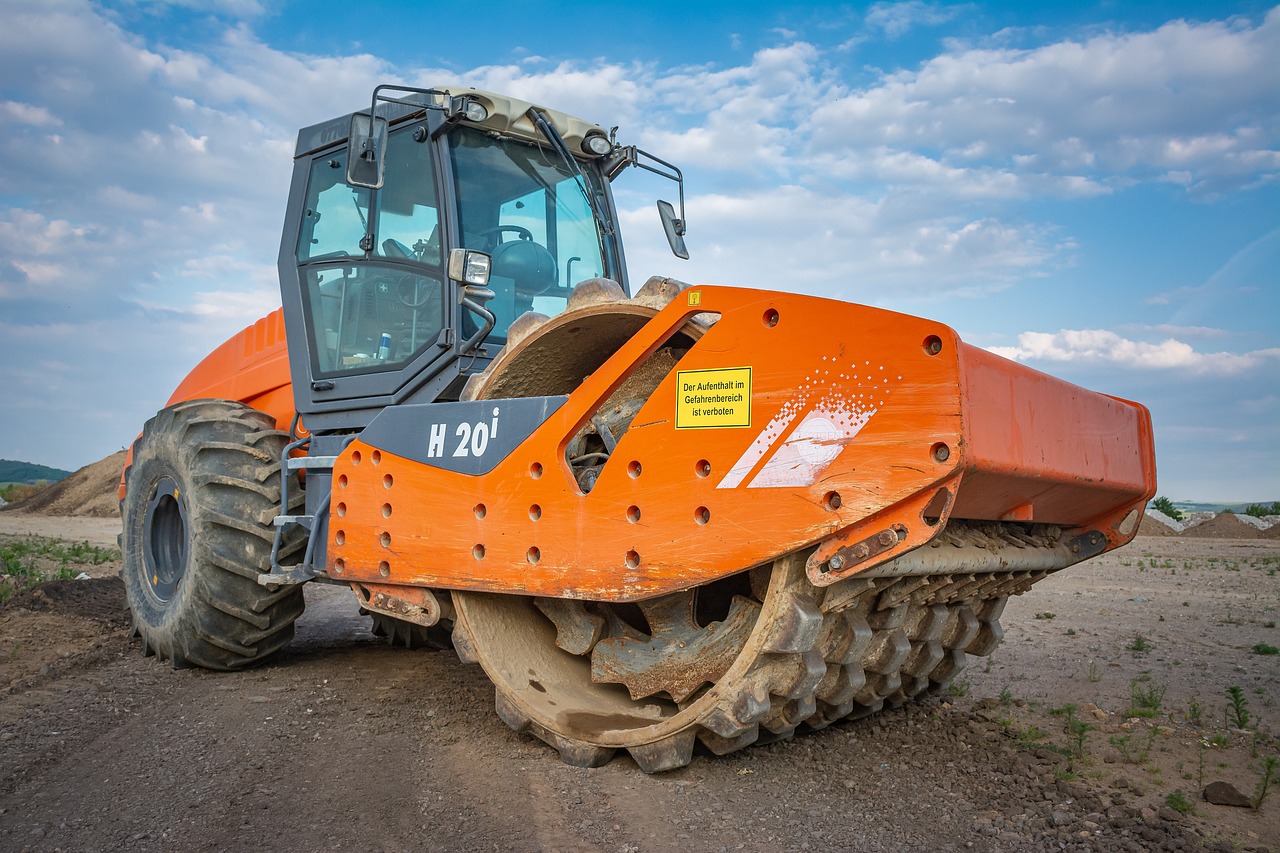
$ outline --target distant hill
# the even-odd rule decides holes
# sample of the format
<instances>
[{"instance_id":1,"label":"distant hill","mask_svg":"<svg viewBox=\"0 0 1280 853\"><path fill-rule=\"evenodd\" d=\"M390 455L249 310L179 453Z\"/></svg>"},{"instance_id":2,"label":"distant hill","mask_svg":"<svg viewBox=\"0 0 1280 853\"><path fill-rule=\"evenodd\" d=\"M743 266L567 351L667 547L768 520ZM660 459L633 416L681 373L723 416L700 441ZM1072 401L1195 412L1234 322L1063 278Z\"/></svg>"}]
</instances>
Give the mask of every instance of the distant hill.
<instances>
[{"instance_id":1,"label":"distant hill","mask_svg":"<svg viewBox=\"0 0 1280 853\"><path fill-rule=\"evenodd\" d=\"M83 468L54 484L34 490L29 494L11 502L0 511L59 516L104 517L118 517L118 487L127 452L122 450L106 458Z\"/></svg>"},{"instance_id":2,"label":"distant hill","mask_svg":"<svg viewBox=\"0 0 1280 853\"><path fill-rule=\"evenodd\" d=\"M69 476L73 472L37 464L5 459L0 459L0 483L33 483L39 481L57 482Z\"/></svg>"}]
</instances>

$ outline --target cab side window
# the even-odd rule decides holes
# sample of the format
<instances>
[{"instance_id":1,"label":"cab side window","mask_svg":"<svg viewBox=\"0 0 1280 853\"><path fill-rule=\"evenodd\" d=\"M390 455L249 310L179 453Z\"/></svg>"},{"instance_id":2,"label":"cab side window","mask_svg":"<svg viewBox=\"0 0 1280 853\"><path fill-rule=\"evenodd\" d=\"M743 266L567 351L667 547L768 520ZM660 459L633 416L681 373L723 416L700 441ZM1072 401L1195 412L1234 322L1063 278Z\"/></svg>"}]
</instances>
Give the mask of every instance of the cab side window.
<instances>
[{"instance_id":1,"label":"cab side window","mask_svg":"<svg viewBox=\"0 0 1280 853\"><path fill-rule=\"evenodd\" d=\"M345 184L345 153L320 157L313 163L297 256L306 292L307 316L314 368L317 375L382 371L401 367L435 348L445 324L445 301L436 181L429 146L416 143L407 127L389 135L385 186L377 192Z\"/></svg>"},{"instance_id":2,"label":"cab side window","mask_svg":"<svg viewBox=\"0 0 1280 853\"><path fill-rule=\"evenodd\" d=\"M345 183L345 153L338 155L319 159L313 164L301 236L297 254L300 262L343 256L357 257L363 255L360 243L366 232L370 200L370 190L351 187Z\"/></svg>"}]
</instances>

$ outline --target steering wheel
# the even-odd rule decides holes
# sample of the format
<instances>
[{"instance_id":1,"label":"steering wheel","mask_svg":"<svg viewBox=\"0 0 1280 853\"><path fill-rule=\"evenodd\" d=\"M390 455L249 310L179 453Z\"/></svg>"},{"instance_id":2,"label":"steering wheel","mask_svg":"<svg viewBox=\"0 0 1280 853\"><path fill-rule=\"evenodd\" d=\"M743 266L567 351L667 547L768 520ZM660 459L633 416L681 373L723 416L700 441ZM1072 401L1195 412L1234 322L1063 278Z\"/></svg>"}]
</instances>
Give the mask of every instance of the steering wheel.
<instances>
[{"instance_id":1,"label":"steering wheel","mask_svg":"<svg viewBox=\"0 0 1280 853\"><path fill-rule=\"evenodd\" d=\"M416 276L403 276L395 285L396 296L401 303L410 308L419 308L426 304L436 292L438 285L433 281Z\"/></svg>"},{"instance_id":2,"label":"steering wheel","mask_svg":"<svg viewBox=\"0 0 1280 853\"><path fill-rule=\"evenodd\" d=\"M480 231L477 236L485 238L485 245L491 248L503 243L502 233L509 231L517 233L520 239L524 241L533 241L533 236L530 230L522 226L511 224L503 224Z\"/></svg>"}]
</instances>

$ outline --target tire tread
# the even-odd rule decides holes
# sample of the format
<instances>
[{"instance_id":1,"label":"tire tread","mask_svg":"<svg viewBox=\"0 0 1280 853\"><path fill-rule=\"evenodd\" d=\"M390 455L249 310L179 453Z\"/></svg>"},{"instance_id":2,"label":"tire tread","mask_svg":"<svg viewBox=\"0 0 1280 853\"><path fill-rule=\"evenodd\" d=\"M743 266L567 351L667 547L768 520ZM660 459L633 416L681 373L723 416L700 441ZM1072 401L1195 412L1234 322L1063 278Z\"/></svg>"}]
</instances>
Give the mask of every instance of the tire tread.
<instances>
[{"instance_id":1,"label":"tire tread","mask_svg":"<svg viewBox=\"0 0 1280 853\"><path fill-rule=\"evenodd\" d=\"M301 586L264 587L257 583L258 573L268 570L274 535L272 520L280 510L280 457L288 438L265 413L225 400L192 400L169 406L147 422L126 475L126 497L121 503L124 576L136 631L142 640L142 650L178 667L194 665L216 670L237 670L263 663L293 636L294 623L305 609ZM185 571L172 599L162 603L148 590L142 553L142 517L150 491L160 469L176 480L185 493L188 555ZM280 556L284 562L299 557L305 537L292 535L282 545ZM301 490L291 490L291 506L302 500Z\"/></svg>"}]
</instances>

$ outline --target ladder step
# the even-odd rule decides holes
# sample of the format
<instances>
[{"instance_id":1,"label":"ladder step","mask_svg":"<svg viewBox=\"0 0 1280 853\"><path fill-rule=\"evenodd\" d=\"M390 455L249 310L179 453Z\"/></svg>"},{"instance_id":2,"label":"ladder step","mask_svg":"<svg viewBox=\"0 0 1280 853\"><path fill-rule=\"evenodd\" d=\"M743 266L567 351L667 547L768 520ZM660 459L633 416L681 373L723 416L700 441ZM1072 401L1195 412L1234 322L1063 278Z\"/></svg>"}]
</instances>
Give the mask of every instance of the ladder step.
<instances>
[{"instance_id":1,"label":"ladder step","mask_svg":"<svg viewBox=\"0 0 1280 853\"><path fill-rule=\"evenodd\" d=\"M314 578L320 573L310 566L299 565L287 568L281 567L279 571L273 571L269 573L260 573L257 578L257 582L262 585L275 584L292 585L306 582Z\"/></svg>"},{"instance_id":2,"label":"ladder step","mask_svg":"<svg viewBox=\"0 0 1280 853\"><path fill-rule=\"evenodd\" d=\"M332 469L336 462L338 456L306 456L302 457L290 457L287 461L288 470Z\"/></svg>"}]
</instances>

